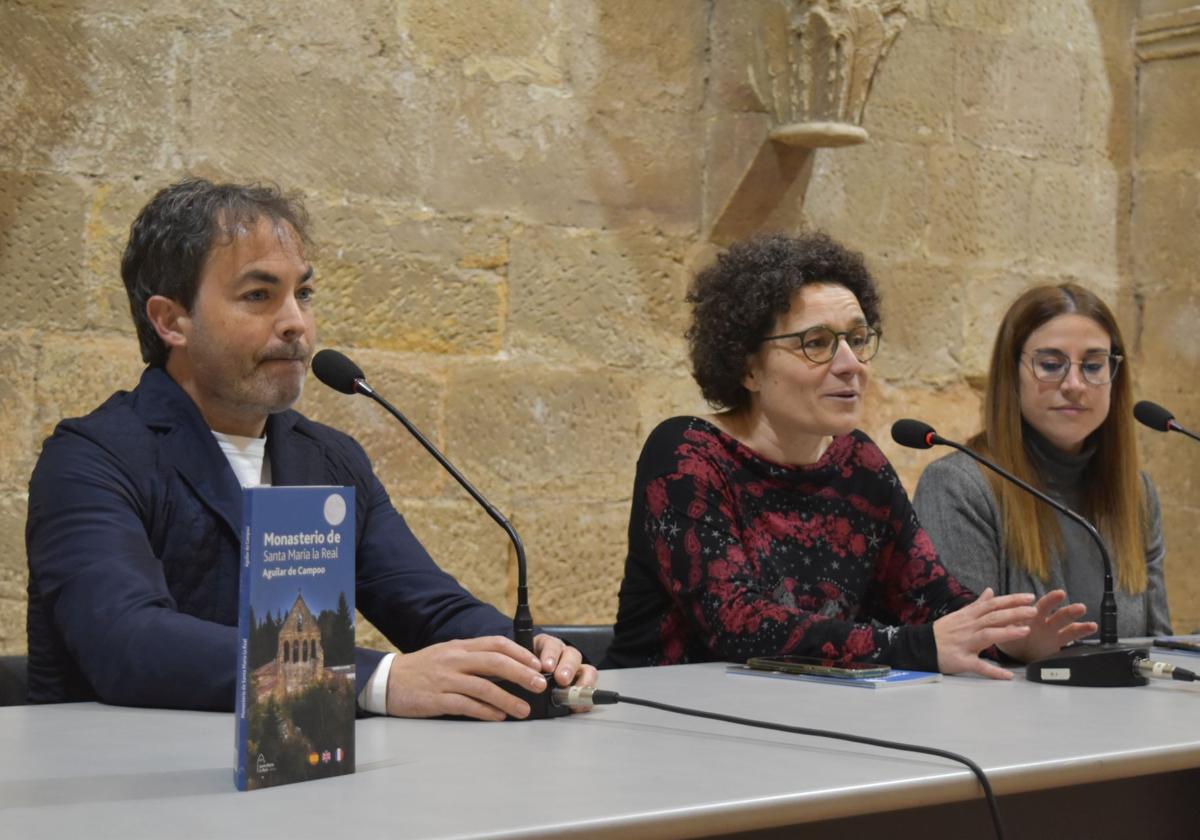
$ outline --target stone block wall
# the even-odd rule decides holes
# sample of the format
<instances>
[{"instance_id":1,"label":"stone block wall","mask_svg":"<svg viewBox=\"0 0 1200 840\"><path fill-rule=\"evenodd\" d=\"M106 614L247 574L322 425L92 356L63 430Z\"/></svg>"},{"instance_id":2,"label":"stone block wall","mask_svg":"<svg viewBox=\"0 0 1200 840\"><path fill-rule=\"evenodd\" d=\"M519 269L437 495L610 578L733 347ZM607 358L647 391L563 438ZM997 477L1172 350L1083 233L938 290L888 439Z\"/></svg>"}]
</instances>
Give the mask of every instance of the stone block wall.
<instances>
[{"instance_id":1,"label":"stone block wall","mask_svg":"<svg viewBox=\"0 0 1200 840\"><path fill-rule=\"evenodd\" d=\"M1139 85L1131 225L1132 297L1137 304L1141 394L1173 411L1181 423L1195 432L1200 425L1200 391L1195 384L1200 361L1200 118L1196 106L1200 73L1200 4L1175 0L1142 0L1135 35ZM1200 536L1200 446L1176 434L1158 434L1148 430L1141 434L1145 468L1155 479L1162 504L1167 546L1166 572L1176 631L1200 629L1200 564L1194 550Z\"/></svg>"},{"instance_id":2,"label":"stone block wall","mask_svg":"<svg viewBox=\"0 0 1200 840\"><path fill-rule=\"evenodd\" d=\"M516 524L528 547L536 619L548 622L606 622L614 618L634 464L644 436L663 417L704 410L684 360L682 298L691 273L714 254L713 225L765 143L766 131L800 107L788 21L809 5L798 0L366 0L316 4L177 0L11 0L0 7L0 354L0 652L23 651L25 484L42 442L59 417L87 412L114 389L132 387L141 369L117 265L129 222L154 190L187 173L222 179L269 179L306 194L317 237L319 343L352 352L380 391L410 416ZM912 486L930 456L896 449L887 438L892 419L919 415L954 437L977 429L981 381L997 319L1014 294L1034 283L1076 280L1099 290L1120 309L1123 328L1137 339L1138 394L1172 403L1182 419L1200 412L1189 382L1200 362L1187 346L1197 293L1186 221L1196 219L1196 118L1188 107L1196 59L1139 61L1132 46L1135 30L1165 5L1078 0L905 0L903 29L874 75L863 119L866 145L815 151L788 170L758 228L820 228L864 251L884 290L885 331L866 425ZM299 408L360 438L395 502L437 559L480 596L510 610L515 576L504 536L393 422L368 401L336 394L311 381ZM1197 540L1192 454L1147 432L1147 461L1165 493L1173 606L1184 630L1200 624L1200 589L1187 583L1197 565L1182 548Z\"/></svg>"}]
</instances>

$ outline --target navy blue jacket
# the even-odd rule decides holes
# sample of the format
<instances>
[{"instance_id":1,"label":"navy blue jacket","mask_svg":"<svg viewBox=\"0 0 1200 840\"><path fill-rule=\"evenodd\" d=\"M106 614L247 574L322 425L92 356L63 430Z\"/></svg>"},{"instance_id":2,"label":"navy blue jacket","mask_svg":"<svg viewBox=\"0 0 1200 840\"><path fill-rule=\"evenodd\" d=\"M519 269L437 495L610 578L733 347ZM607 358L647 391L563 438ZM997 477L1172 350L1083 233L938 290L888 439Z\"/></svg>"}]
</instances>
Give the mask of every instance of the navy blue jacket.
<instances>
[{"instance_id":1,"label":"navy blue jacket","mask_svg":"<svg viewBox=\"0 0 1200 840\"><path fill-rule=\"evenodd\" d=\"M148 368L133 392L118 392L87 417L62 421L45 444L30 483L26 538L29 568L28 647L30 702L96 699L115 704L232 711L234 702L242 492L233 471L193 401L161 368ZM289 410L269 417L266 434L273 485L352 485L356 499L356 597L358 610L403 651L451 639L511 634L511 620L477 600L433 562L392 505L361 447L350 437ZM360 649L355 657L360 688L384 654Z\"/></svg>"}]
</instances>

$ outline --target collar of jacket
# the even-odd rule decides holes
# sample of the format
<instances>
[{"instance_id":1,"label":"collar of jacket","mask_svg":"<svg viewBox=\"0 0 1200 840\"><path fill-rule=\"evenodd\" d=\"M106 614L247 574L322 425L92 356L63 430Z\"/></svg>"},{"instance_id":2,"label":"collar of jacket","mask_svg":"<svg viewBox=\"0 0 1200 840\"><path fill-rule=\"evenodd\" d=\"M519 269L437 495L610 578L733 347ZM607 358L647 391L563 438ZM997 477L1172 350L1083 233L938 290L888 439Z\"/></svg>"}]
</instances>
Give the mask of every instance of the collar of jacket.
<instances>
[{"instance_id":1,"label":"collar of jacket","mask_svg":"<svg viewBox=\"0 0 1200 840\"><path fill-rule=\"evenodd\" d=\"M159 469L174 469L198 497L240 538L243 507L242 488L210 429L193 400L161 367L148 367L134 392L133 410L159 437ZM297 426L305 425L301 415L290 409L269 416L266 427L267 456L270 460L273 486L327 484L324 467L325 459L322 444Z\"/></svg>"}]
</instances>

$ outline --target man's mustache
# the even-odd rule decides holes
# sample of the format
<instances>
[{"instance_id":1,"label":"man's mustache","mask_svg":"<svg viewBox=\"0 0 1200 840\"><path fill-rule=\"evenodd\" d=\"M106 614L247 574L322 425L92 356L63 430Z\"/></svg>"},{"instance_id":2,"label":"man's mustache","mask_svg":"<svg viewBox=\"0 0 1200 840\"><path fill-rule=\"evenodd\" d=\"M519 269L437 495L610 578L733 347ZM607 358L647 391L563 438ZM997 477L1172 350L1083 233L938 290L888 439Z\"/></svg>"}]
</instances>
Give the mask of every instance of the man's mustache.
<instances>
[{"instance_id":1,"label":"man's mustache","mask_svg":"<svg viewBox=\"0 0 1200 840\"><path fill-rule=\"evenodd\" d=\"M311 356L311 347L301 343L288 345L270 350L266 352L260 357L259 361L263 362L277 360L297 360L302 361L307 365Z\"/></svg>"}]
</instances>

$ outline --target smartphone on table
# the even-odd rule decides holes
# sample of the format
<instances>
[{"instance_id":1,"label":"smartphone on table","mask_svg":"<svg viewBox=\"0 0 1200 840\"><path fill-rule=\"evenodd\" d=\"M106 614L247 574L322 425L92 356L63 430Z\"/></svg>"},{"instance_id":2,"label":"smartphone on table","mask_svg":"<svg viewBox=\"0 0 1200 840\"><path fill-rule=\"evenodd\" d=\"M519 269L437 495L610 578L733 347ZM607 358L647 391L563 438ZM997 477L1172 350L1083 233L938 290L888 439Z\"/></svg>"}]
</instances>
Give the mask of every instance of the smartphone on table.
<instances>
[{"instance_id":1,"label":"smartphone on table","mask_svg":"<svg viewBox=\"0 0 1200 840\"><path fill-rule=\"evenodd\" d=\"M796 674L816 675L850 679L865 679L887 676L891 670L890 666L877 664L857 662L842 662L826 659L789 655L776 655L764 657L752 657L746 663L748 667L757 670Z\"/></svg>"}]
</instances>

